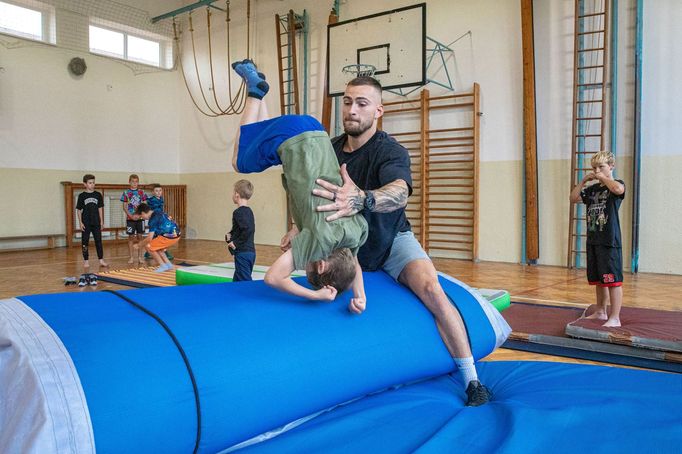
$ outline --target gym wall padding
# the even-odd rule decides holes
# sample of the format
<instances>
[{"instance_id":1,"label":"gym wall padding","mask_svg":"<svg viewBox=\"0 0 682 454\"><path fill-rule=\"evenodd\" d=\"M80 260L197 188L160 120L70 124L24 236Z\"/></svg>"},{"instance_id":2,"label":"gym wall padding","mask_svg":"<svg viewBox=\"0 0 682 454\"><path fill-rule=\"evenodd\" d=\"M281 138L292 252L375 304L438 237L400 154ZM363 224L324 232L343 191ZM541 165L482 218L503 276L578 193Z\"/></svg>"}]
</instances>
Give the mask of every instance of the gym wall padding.
<instances>
[{"instance_id":1,"label":"gym wall padding","mask_svg":"<svg viewBox=\"0 0 682 454\"><path fill-rule=\"evenodd\" d=\"M298 419L342 403L396 385L453 372L454 364L441 340L432 317L415 296L382 272L364 274L368 309L360 316L348 313L347 304L351 295L347 292L331 303L306 301L271 290L262 281L135 290L120 292L158 315L168 325L184 349L196 377L201 407L201 452L216 452ZM155 320L115 295L104 292L25 296L19 299L39 315L61 340L75 367L86 398L97 452L192 452L197 434L195 398L188 371L170 337ZM505 339L509 329L493 307L470 293L467 287L440 276L443 287L463 315L475 358L486 356Z\"/></svg>"}]
</instances>

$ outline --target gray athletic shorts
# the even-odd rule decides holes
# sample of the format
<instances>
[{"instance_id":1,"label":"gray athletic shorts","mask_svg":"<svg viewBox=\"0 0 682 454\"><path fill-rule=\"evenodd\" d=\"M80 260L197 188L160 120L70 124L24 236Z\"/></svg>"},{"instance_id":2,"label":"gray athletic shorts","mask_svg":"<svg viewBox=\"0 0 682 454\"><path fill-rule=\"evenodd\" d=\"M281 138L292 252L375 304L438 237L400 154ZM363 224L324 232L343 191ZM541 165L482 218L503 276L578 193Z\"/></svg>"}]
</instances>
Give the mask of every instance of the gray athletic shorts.
<instances>
[{"instance_id":1,"label":"gray athletic shorts","mask_svg":"<svg viewBox=\"0 0 682 454\"><path fill-rule=\"evenodd\" d=\"M392 244L391 253L383 266L383 270L390 275L397 281L400 274L407 264L412 261L420 259L430 259L414 235L412 231L398 232Z\"/></svg>"}]
</instances>

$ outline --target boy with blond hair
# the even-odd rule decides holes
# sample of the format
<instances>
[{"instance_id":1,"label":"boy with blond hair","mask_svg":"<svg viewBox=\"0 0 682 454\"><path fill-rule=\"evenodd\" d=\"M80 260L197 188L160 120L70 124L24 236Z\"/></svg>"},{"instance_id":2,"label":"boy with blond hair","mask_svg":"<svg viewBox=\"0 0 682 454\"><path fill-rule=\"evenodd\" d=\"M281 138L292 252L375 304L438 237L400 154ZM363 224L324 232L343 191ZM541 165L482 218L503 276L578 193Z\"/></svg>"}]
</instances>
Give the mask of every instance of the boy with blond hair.
<instances>
[{"instance_id":1,"label":"boy with blond hair","mask_svg":"<svg viewBox=\"0 0 682 454\"><path fill-rule=\"evenodd\" d=\"M586 318L604 320L604 327L621 327L619 316L622 304L622 245L618 211L625 194L624 181L613 179L613 171L615 167L615 159L613 153L601 150L592 157L591 164L593 171L586 174L581 181L571 192L570 201L574 203L583 202L586 206L587 238L586 242L587 256L587 276L589 284L596 286L597 310ZM610 312L607 312L607 306L610 301Z\"/></svg>"},{"instance_id":2,"label":"boy with blond hair","mask_svg":"<svg viewBox=\"0 0 682 454\"><path fill-rule=\"evenodd\" d=\"M122 193L120 200L122 203L122 209L126 216L126 233L128 237L128 242L130 257L128 263L130 264L134 263L135 259L140 260L135 251L134 245L144 236L145 230L144 223L135 212L139 205L147 200L146 194L139 186L139 176L132 173L129 177L129 183L130 187Z\"/></svg>"},{"instance_id":3,"label":"boy with blond hair","mask_svg":"<svg viewBox=\"0 0 682 454\"><path fill-rule=\"evenodd\" d=\"M250 181L242 179L236 182L233 189L232 200L237 206L232 215L232 228L225 238L228 243L229 252L234 255L235 263L235 271L233 277L233 282L246 281L251 281L253 268L255 263L256 254L254 242L255 226L255 221L253 212L248 205L248 201L251 197L253 193L253 186Z\"/></svg>"}]
</instances>

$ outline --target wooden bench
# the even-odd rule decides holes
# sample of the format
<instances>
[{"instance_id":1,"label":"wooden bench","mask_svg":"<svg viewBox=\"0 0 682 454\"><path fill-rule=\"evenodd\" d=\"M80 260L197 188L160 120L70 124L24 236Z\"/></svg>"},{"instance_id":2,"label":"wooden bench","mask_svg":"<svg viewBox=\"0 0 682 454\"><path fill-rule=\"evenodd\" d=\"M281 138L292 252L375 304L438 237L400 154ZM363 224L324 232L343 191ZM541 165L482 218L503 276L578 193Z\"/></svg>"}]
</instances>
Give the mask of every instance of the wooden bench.
<instances>
[{"instance_id":1,"label":"wooden bench","mask_svg":"<svg viewBox=\"0 0 682 454\"><path fill-rule=\"evenodd\" d=\"M19 250L52 249L56 247L56 239L65 238L65 234L38 234L36 235L28 235L12 236L0 237L0 243L16 241L46 240L46 245L44 246L27 247L5 248L0 248L0 252L14 251Z\"/></svg>"}]
</instances>

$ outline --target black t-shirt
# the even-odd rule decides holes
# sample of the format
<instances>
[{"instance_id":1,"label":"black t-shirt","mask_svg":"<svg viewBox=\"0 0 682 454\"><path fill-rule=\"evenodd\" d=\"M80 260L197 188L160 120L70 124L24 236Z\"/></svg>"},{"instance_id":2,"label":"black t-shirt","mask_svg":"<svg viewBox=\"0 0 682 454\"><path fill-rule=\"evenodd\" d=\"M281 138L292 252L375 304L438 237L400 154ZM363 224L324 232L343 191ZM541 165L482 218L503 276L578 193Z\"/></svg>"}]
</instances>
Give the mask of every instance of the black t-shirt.
<instances>
[{"instance_id":1,"label":"black t-shirt","mask_svg":"<svg viewBox=\"0 0 682 454\"><path fill-rule=\"evenodd\" d=\"M605 186L598 182L590 186L583 188L581 195L582 200L586 205L587 237L587 244L614 247L621 247L621 231L619 221L618 210L625 194L618 195L614 194ZM615 180L620 183L624 185L623 180Z\"/></svg>"},{"instance_id":2,"label":"black t-shirt","mask_svg":"<svg viewBox=\"0 0 682 454\"><path fill-rule=\"evenodd\" d=\"M83 192L79 194L76 206L76 210L82 210L82 221L84 226L99 226L101 222L99 214L99 209L104 207L103 195L97 191L90 192Z\"/></svg>"},{"instance_id":3,"label":"black t-shirt","mask_svg":"<svg viewBox=\"0 0 682 454\"><path fill-rule=\"evenodd\" d=\"M236 247L233 253L251 252L255 252L254 238L255 230L255 220L252 210L247 206L241 206L234 210L232 217L232 229L230 232L232 241Z\"/></svg>"},{"instance_id":4,"label":"black t-shirt","mask_svg":"<svg viewBox=\"0 0 682 454\"><path fill-rule=\"evenodd\" d=\"M352 152L344 152L343 148L347 139L346 133L331 140L340 165L345 163L350 177L361 190L376 190L391 182L401 179L407 183L410 195L412 191L412 183L409 154L406 149L386 133L378 130L375 135L360 148ZM366 242L360 249L358 253L358 259L363 270L372 271L381 268L390 254L392 243L397 233L411 230L409 222L405 214L405 208L388 213L378 213L365 210L361 212L368 223L368 237Z\"/></svg>"}]
</instances>

